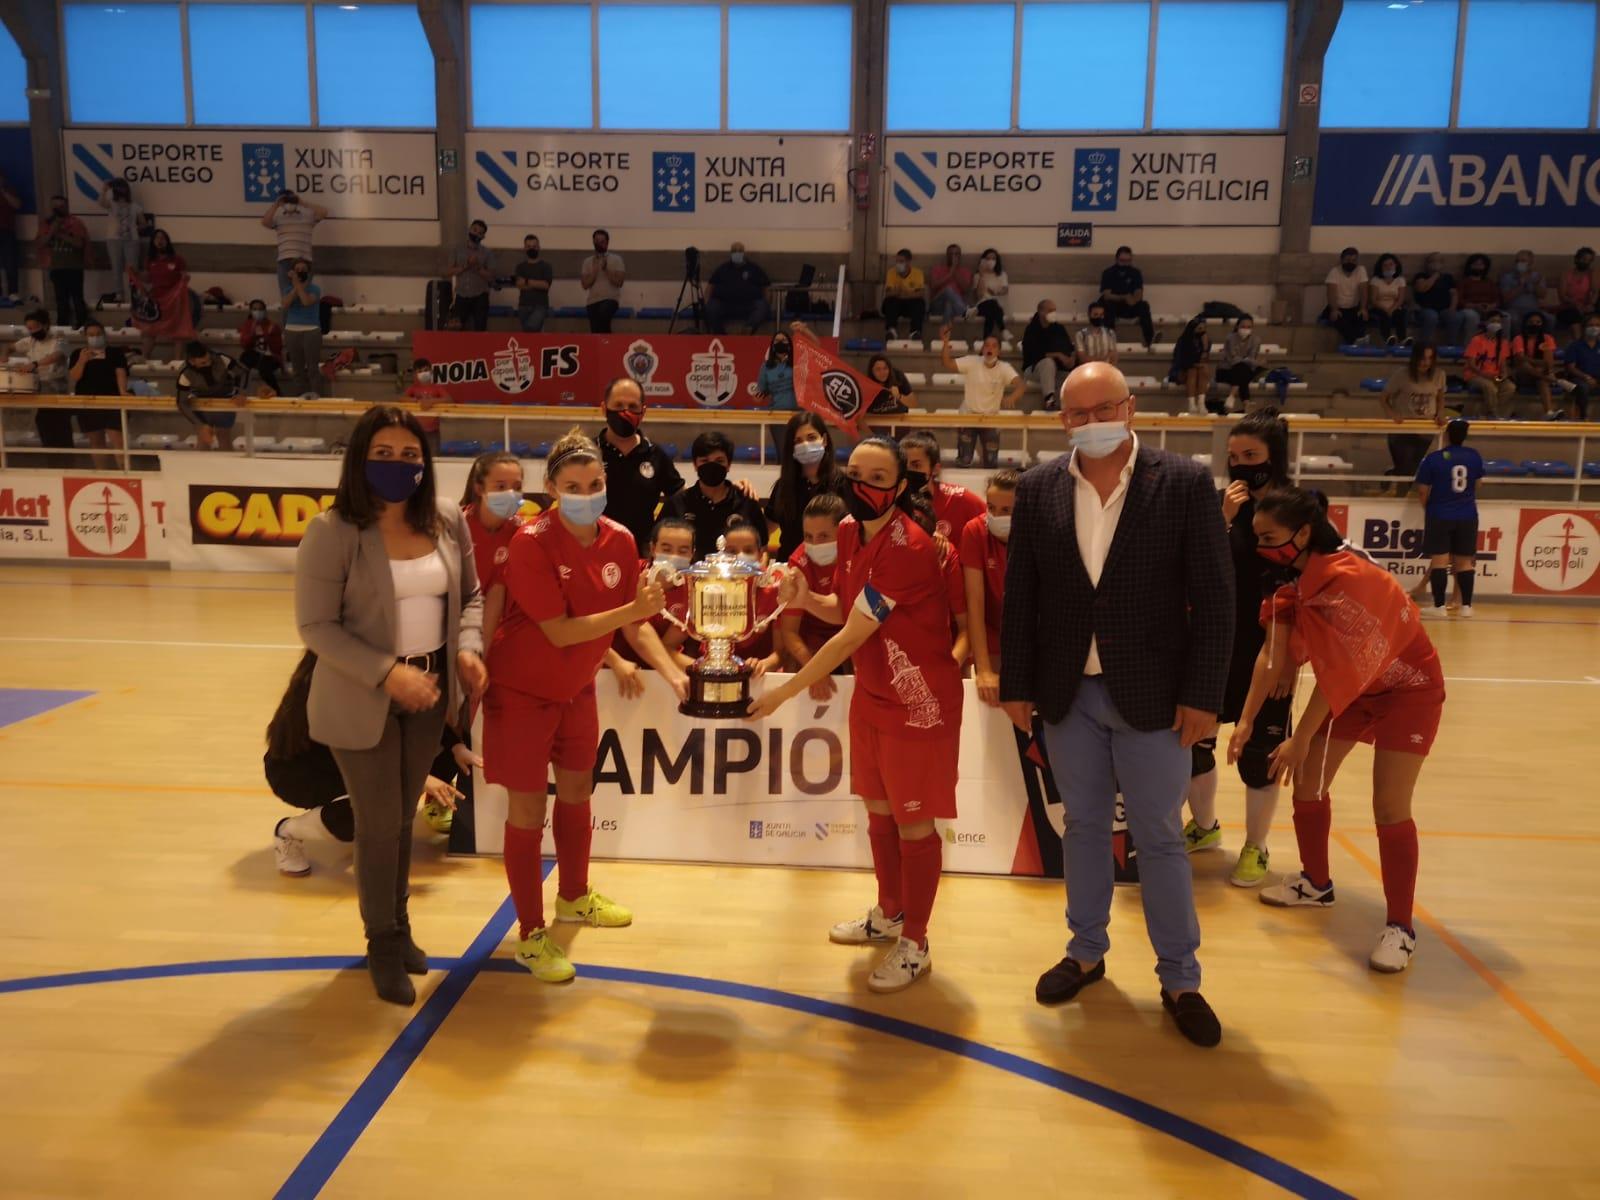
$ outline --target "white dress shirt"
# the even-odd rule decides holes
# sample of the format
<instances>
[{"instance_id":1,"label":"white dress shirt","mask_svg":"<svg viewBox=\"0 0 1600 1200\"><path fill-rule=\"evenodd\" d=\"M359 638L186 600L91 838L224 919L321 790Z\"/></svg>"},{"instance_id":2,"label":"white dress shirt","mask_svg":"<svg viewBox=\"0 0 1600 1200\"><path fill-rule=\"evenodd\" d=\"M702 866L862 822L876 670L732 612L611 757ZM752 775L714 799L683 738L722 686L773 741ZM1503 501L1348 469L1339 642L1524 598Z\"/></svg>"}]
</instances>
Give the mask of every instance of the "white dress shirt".
<instances>
[{"instance_id":1,"label":"white dress shirt","mask_svg":"<svg viewBox=\"0 0 1600 1200\"><path fill-rule=\"evenodd\" d=\"M1076 538L1080 557L1092 584L1097 587L1121 517L1138 450L1137 436L1130 431L1130 450L1113 492L1103 504L1096 486L1079 471L1078 452L1074 451L1069 462L1069 472L1076 481L1074 499ZM1092 638L1083 672L1087 676L1097 676L1103 673L1096 640Z\"/></svg>"}]
</instances>

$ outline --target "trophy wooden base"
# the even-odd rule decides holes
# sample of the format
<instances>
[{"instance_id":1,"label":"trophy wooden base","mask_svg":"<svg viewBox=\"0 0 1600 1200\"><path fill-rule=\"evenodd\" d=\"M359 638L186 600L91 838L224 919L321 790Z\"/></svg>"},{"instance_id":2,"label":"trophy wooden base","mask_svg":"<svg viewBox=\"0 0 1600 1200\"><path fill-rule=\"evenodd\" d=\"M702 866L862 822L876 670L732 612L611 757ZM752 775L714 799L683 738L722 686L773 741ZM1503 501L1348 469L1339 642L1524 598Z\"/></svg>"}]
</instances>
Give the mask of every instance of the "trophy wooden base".
<instances>
[{"instance_id":1,"label":"trophy wooden base","mask_svg":"<svg viewBox=\"0 0 1600 1200\"><path fill-rule=\"evenodd\" d=\"M689 697L679 705L679 711L685 715L702 719L742 719L747 715L750 699L751 667L736 659L731 670L703 671L698 662L687 669Z\"/></svg>"}]
</instances>

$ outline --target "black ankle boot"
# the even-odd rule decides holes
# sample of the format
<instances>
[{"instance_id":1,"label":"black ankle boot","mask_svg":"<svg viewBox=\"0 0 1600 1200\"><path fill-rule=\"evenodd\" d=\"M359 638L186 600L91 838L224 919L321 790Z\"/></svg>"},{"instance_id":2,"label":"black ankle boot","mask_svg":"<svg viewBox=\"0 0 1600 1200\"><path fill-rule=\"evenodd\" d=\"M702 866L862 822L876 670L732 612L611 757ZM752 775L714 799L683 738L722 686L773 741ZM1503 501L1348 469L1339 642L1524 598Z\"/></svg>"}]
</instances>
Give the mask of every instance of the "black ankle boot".
<instances>
[{"instance_id":1,"label":"black ankle boot","mask_svg":"<svg viewBox=\"0 0 1600 1200\"><path fill-rule=\"evenodd\" d=\"M402 962L407 973L414 975L424 975L428 973L429 967L426 952L416 944L412 937L409 925L402 925L400 929Z\"/></svg>"},{"instance_id":2,"label":"black ankle boot","mask_svg":"<svg viewBox=\"0 0 1600 1200\"><path fill-rule=\"evenodd\" d=\"M415 989L407 973L404 954L404 948L408 939L399 931L368 940L367 966L377 995L385 1001L408 1007L414 1005L416 998Z\"/></svg>"}]
</instances>

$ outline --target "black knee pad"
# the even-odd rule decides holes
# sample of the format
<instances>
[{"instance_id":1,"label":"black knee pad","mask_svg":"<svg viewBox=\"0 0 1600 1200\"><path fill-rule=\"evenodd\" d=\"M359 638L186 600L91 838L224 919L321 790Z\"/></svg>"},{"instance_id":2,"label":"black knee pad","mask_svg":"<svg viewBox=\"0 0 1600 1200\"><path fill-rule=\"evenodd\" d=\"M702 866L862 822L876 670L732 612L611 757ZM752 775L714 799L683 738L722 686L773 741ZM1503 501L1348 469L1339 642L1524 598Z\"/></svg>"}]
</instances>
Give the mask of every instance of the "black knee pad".
<instances>
[{"instance_id":1,"label":"black knee pad","mask_svg":"<svg viewBox=\"0 0 1600 1200\"><path fill-rule=\"evenodd\" d=\"M1215 752L1216 746L1216 737L1211 737L1198 742L1192 747L1191 770L1191 778L1198 777L1212 771L1216 768Z\"/></svg>"},{"instance_id":2,"label":"black knee pad","mask_svg":"<svg viewBox=\"0 0 1600 1200\"><path fill-rule=\"evenodd\" d=\"M1242 750L1237 766L1241 780L1249 788L1264 788L1272 785L1269 769L1271 755L1285 740L1290 732L1292 698L1287 697L1279 699L1269 699L1262 707L1252 731L1252 736Z\"/></svg>"},{"instance_id":3,"label":"black knee pad","mask_svg":"<svg viewBox=\"0 0 1600 1200\"><path fill-rule=\"evenodd\" d=\"M1273 782L1269 772L1270 749L1257 746L1253 743L1247 745L1243 750L1237 764L1240 778L1248 788L1265 788L1271 786Z\"/></svg>"}]
</instances>

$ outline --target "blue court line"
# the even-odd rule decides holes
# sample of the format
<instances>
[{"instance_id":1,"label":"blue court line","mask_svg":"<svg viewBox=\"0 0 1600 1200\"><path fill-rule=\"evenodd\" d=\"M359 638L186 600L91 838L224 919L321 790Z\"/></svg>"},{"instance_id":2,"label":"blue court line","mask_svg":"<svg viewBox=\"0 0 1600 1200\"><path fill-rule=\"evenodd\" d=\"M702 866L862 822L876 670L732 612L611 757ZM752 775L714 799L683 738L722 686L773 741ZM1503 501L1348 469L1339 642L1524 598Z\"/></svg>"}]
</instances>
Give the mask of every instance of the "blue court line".
<instances>
[{"instance_id":1,"label":"blue court line","mask_svg":"<svg viewBox=\"0 0 1600 1200\"><path fill-rule=\"evenodd\" d=\"M15 724L94 695L93 691L56 689L0 688L0 727Z\"/></svg>"}]
</instances>

